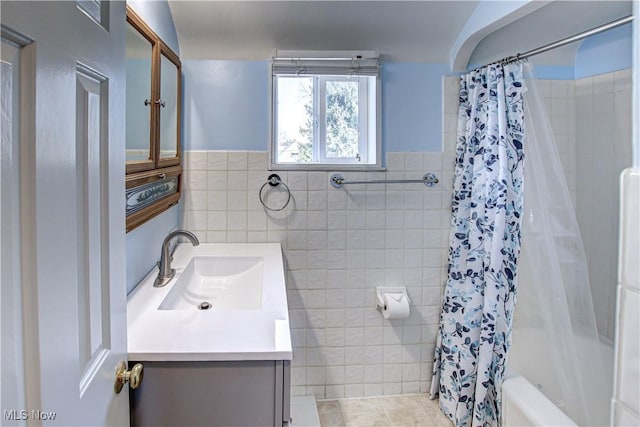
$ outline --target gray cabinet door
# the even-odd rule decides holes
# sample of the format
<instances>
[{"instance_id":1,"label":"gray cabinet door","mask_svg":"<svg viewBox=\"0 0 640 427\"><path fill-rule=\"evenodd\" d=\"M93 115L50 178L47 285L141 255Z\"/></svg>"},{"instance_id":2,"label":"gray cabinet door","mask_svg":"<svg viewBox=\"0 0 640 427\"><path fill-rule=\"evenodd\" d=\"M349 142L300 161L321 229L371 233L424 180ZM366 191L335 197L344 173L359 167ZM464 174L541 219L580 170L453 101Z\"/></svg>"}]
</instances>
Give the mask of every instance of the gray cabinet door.
<instances>
[{"instance_id":1,"label":"gray cabinet door","mask_svg":"<svg viewBox=\"0 0 640 427\"><path fill-rule=\"evenodd\" d=\"M139 388L131 393L131 426L245 426L282 426L283 408L283 361L235 361L233 362L144 362L144 380Z\"/></svg>"}]
</instances>

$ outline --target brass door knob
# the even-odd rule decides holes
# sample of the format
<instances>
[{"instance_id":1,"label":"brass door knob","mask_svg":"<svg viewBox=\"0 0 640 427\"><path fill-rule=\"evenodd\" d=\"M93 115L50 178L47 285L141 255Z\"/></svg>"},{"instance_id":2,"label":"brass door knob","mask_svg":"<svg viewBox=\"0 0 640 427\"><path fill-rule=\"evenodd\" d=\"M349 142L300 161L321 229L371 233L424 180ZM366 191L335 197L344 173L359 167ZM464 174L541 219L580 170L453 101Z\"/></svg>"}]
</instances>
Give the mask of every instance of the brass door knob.
<instances>
[{"instance_id":1,"label":"brass door knob","mask_svg":"<svg viewBox=\"0 0 640 427\"><path fill-rule=\"evenodd\" d=\"M134 389L138 388L143 378L143 365L139 363L135 364L131 370L126 370L126 363L123 361L121 361L116 368L116 378L114 386L114 390L116 394L121 391L125 383L129 383L130 388Z\"/></svg>"}]
</instances>

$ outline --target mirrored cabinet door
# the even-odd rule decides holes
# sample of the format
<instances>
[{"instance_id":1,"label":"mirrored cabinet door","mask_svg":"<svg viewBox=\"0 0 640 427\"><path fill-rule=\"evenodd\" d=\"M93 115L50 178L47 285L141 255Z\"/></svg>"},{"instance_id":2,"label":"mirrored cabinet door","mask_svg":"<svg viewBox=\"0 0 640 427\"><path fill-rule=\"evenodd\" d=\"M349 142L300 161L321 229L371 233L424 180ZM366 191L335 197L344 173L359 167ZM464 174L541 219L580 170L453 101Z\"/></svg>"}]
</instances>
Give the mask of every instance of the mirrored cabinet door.
<instances>
[{"instance_id":1,"label":"mirrored cabinet door","mask_svg":"<svg viewBox=\"0 0 640 427\"><path fill-rule=\"evenodd\" d=\"M161 49L160 62L160 95L159 112L160 116L159 123L159 148L158 163L162 166L167 166L179 163L180 143L180 125L179 127L180 107L180 60L165 49Z\"/></svg>"},{"instance_id":2,"label":"mirrored cabinet door","mask_svg":"<svg viewBox=\"0 0 640 427\"><path fill-rule=\"evenodd\" d=\"M151 125L152 106L150 102L152 98L152 53L154 43L145 37L132 23L128 21L126 36L126 111L127 118L126 125L126 151L127 173L151 169L155 167L153 136L153 129Z\"/></svg>"},{"instance_id":3,"label":"mirrored cabinet door","mask_svg":"<svg viewBox=\"0 0 640 427\"><path fill-rule=\"evenodd\" d=\"M127 58L126 129L126 228L127 232L132 230L178 203L181 196L180 190L182 175L180 150L181 84L181 63L179 58L141 18L127 5L127 26L126 49Z\"/></svg>"}]
</instances>

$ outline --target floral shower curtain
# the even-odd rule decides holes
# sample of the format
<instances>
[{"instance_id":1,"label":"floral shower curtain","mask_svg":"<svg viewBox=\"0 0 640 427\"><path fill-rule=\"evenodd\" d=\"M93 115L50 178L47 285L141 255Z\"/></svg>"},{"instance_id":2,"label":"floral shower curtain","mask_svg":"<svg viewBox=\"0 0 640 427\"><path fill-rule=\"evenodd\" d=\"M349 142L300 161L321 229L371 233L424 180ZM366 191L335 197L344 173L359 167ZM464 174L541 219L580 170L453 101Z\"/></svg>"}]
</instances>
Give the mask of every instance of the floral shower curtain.
<instances>
[{"instance_id":1,"label":"floral shower curtain","mask_svg":"<svg viewBox=\"0 0 640 427\"><path fill-rule=\"evenodd\" d=\"M516 265L520 250L521 222L523 207L524 128L523 95L525 87L521 64L494 64L461 76L458 119L456 160L451 223L448 274L435 354L431 396L439 395L440 409L458 426L497 426L500 414L500 392L511 335L511 326L516 290Z\"/></svg>"}]
</instances>

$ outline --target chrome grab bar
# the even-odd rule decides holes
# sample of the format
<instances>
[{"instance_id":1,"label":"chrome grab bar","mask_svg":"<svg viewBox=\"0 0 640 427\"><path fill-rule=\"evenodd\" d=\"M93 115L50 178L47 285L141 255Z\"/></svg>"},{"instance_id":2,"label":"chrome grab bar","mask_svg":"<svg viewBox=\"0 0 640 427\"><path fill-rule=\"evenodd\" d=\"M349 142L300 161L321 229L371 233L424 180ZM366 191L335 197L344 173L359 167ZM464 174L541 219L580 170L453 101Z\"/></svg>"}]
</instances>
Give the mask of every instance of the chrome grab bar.
<instances>
[{"instance_id":1,"label":"chrome grab bar","mask_svg":"<svg viewBox=\"0 0 640 427\"><path fill-rule=\"evenodd\" d=\"M330 177L330 181L331 185L335 188L340 188L344 185L351 184L386 184L409 183L422 183L427 186L431 187L439 182L439 180L434 173L427 173L420 179L404 179L382 180L358 181L346 181L342 175L338 174L334 174Z\"/></svg>"}]
</instances>

